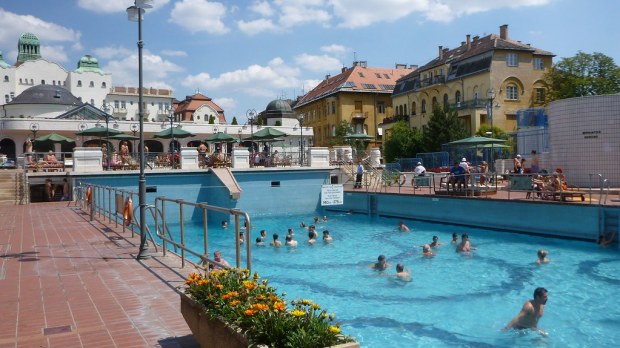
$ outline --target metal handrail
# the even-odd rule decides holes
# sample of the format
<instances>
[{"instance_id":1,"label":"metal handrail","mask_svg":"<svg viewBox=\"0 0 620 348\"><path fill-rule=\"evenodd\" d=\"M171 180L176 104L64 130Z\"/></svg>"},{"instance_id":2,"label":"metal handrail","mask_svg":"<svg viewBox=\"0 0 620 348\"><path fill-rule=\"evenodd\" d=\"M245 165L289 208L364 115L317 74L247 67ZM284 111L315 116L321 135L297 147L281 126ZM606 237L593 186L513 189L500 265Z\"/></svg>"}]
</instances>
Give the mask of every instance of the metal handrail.
<instances>
[{"instance_id":1,"label":"metal handrail","mask_svg":"<svg viewBox=\"0 0 620 348\"><path fill-rule=\"evenodd\" d=\"M206 203L197 203L189 202L179 199L171 199L164 197L156 197L154 205L147 205L147 209L150 213L153 219L155 227L155 235L162 240L162 251L164 256L169 249L168 243L174 247L174 254L180 252L182 267L185 267L186 259L186 253L196 256L206 265L212 264L222 266L222 265L208 257L208 228L207 211L213 211L230 214L234 216L235 225L236 267L240 267L241 263L240 232L240 217L245 218L247 239L246 268L251 270L251 244L250 240L251 222L248 213L237 210L210 205ZM127 227L132 231L131 237L140 233L139 222L135 213L128 227L123 222L123 210L126 199L130 197L133 201L137 201L138 195L134 192L116 188L92 184L84 184L79 182L74 189L76 200L76 205L89 211L91 221L103 217L104 222L107 217L109 223L114 221L115 225L121 224L124 232ZM187 247L184 242L184 232L183 209L184 205L202 209L203 216L204 252L200 253ZM180 240L176 241L171 233L165 217L166 202L173 202L179 205L180 215L179 219L180 231ZM149 226L145 226L145 232L157 251L157 243L153 237ZM89 187L91 191L91 198L90 203L86 201L86 192ZM138 205L135 206L134 212L138 209Z\"/></svg>"}]
</instances>

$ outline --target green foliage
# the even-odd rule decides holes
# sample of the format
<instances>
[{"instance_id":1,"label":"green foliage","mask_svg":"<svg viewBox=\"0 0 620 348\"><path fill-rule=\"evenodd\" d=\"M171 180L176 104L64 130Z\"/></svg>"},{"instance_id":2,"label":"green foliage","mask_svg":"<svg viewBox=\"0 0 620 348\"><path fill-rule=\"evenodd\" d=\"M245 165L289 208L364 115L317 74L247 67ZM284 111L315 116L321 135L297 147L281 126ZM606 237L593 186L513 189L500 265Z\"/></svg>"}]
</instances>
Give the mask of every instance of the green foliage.
<instances>
[{"instance_id":1,"label":"green foliage","mask_svg":"<svg viewBox=\"0 0 620 348\"><path fill-rule=\"evenodd\" d=\"M238 125L238 121L237 121L236 117L233 117L231 124L232 125Z\"/></svg>"},{"instance_id":2,"label":"green foliage","mask_svg":"<svg viewBox=\"0 0 620 348\"><path fill-rule=\"evenodd\" d=\"M398 121L391 129L390 137L383 144L383 151L386 162L390 163L399 158L409 158L414 157L416 153L421 152L422 148L422 135L419 131L411 129L405 121Z\"/></svg>"},{"instance_id":3,"label":"green foliage","mask_svg":"<svg viewBox=\"0 0 620 348\"><path fill-rule=\"evenodd\" d=\"M329 146L353 145L354 141L348 140L344 138L347 135L353 133L353 128L348 122L344 120L337 124L335 130L335 135L331 137L328 142Z\"/></svg>"},{"instance_id":4,"label":"green foliage","mask_svg":"<svg viewBox=\"0 0 620 348\"><path fill-rule=\"evenodd\" d=\"M256 272L251 278L248 269L223 269L204 274L192 273L185 282L187 286L185 293L197 302L203 305L206 313L209 317L220 319L241 329L250 341L252 346L266 345L270 347L282 348L289 347L326 347L352 341L351 337L341 336L339 324L333 324L334 316L310 300L303 300L291 301L289 306L284 298L285 294L277 295L276 289L270 286L267 280L261 280Z\"/></svg>"},{"instance_id":5,"label":"green foliage","mask_svg":"<svg viewBox=\"0 0 620 348\"><path fill-rule=\"evenodd\" d=\"M214 124L215 122L215 116L211 115L209 118L209 119L208 123L210 124Z\"/></svg>"},{"instance_id":6,"label":"green foliage","mask_svg":"<svg viewBox=\"0 0 620 348\"><path fill-rule=\"evenodd\" d=\"M489 137L497 139L503 139L507 141L503 144L510 147L506 153L514 154L516 151L516 145L513 137L512 137L500 128L495 126L491 127L490 125L486 124L482 124L479 129L476 133L476 135L485 137ZM492 132L492 135L487 135L486 132Z\"/></svg>"},{"instance_id":7,"label":"green foliage","mask_svg":"<svg viewBox=\"0 0 620 348\"><path fill-rule=\"evenodd\" d=\"M424 128L422 137L424 146L424 152L434 152L441 151L441 145L443 144L462 139L468 136L467 132L461 120L458 119L457 111L448 109L444 110L442 106L437 104L433 106L433 112L425 128Z\"/></svg>"},{"instance_id":8,"label":"green foliage","mask_svg":"<svg viewBox=\"0 0 620 348\"><path fill-rule=\"evenodd\" d=\"M278 120L273 124L276 126L282 126L282 122L279 120Z\"/></svg>"},{"instance_id":9,"label":"green foliage","mask_svg":"<svg viewBox=\"0 0 620 348\"><path fill-rule=\"evenodd\" d=\"M620 68L614 63L613 58L607 56L601 53L588 54L580 51L573 57L563 59L554 65L545 76L545 80L550 89L547 95L548 101L584 96L620 93Z\"/></svg>"}]
</instances>

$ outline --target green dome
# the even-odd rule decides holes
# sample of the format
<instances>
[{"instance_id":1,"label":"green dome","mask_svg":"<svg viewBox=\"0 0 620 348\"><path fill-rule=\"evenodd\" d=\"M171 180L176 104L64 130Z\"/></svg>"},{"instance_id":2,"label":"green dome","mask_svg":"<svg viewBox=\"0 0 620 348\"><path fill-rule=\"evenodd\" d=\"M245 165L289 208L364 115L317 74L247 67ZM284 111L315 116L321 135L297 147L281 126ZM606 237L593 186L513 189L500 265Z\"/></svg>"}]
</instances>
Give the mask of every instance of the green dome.
<instances>
[{"instance_id":1,"label":"green dome","mask_svg":"<svg viewBox=\"0 0 620 348\"><path fill-rule=\"evenodd\" d=\"M20 37L19 42L18 40L18 45L20 44L39 45L39 40L37 36L32 33L23 33Z\"/></svg>"},{"instance_id":2,"label":"green dome","mask_svg":"<svg viewBox=\"0 0 620 348\"><path fill-rule=\"evenodd\" d=\"M90 55L86 55L82 57L81 57L79 61L78 62L76 72L92 72L103 73L99 66L98 60L94 57Z\"/></svg>"},{"instance_id":3,"label":"green dome","mask_svg":"<svg viewBox=\"0 0 620 348\"><path fill-rule=\"evenodd\" d=\"M18 55L16 65L17 66L26 61L32 60L36 60L41 58L40 49L40 45L39 40L37 36L31 33L25 33L20 36L18 43Z\"/></svg>"}]
</instances>

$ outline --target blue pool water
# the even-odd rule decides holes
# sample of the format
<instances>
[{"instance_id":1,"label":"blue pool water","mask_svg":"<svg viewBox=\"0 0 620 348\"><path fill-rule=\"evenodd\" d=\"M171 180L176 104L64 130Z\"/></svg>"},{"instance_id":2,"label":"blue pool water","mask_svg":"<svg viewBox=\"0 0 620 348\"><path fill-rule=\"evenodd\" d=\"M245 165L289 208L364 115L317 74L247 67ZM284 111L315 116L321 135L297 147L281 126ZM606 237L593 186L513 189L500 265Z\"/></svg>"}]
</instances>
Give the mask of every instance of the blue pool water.
<instances>
[{"instance_id":1,"label":"blue pool water","mask_svg":"<svg viewBox=\"0 0 620 348\"><path fill-rule=\"evenodd\" d=\"M363 347L607 347L620 345L620 303L617 299L620 282L620 254L616 248L601 249L593 243L555 239L411 221L404 221L413 230L408 233L396 231L397 219L371 218L364 215L331 214L327 222L317 224L319 237L323 229L328 229L335 240L329 245L319 240L313 247L307 244L307 230L298 227L301 220L310 225L313 216L253 217L252 241L263 228L270 234L277 232L283 242L288 228L293 227L299 244L297 248L252 247L253 268L291 299L308 298L335 313L344 333L355 337ZM501 328L518 313L525 301L532 298L533 290L541 285L549 291L549 299L539 326L550 333L546 338L533 333L500 332ZM234 262L234 233L232 227L226 231L214 226L209 233L210 253L219 249L230 263ZM468 233L473 246L479 248L470 256L456 254L450 241L452 232ZM445 244L438 247L434 257L422 257L419 245L430 242L434 234ZM398 282L393 275L397 262L412 270L413 282ZM202 226L186 227L186 238L196 245L195 250L201 250ZM380 253L386 255L392 267L382 274L369 268ZM539 266L535 264L537 249L548 249L551 263Z\"/></svg>"}]
</instances>

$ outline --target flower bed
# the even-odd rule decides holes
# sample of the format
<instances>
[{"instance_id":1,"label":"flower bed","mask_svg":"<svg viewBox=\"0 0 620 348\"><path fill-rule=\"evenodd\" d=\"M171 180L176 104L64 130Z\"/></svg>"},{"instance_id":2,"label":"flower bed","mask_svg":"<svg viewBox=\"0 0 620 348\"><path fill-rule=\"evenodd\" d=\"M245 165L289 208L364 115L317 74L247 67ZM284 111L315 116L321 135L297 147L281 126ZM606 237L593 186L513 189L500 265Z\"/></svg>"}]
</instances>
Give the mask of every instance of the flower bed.
<instances>
[{"instance_id":1,"label":"flower bed","mask_svg":"<svg viewBox=\"0 0 620 348\"><path fill-rule=\"evenodd\" d=\"M186 281L187 287L181 297L181 306L182 312L194 335L202 347L242 347L264 345L271 347L330 347L346 343L343 347L360 347L352 338L342 335L338 324L334 323L334 315L328 313L318 305L309 300L291 301L289 305L284 298L285 294L277 295L275 289L269 286L267 280L262 280L256 273L251 278L249 270L226 269L203 274L191 273Z\"/></svg>"}]
</instances>

